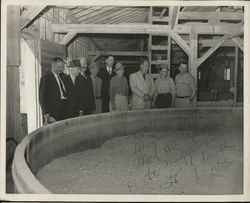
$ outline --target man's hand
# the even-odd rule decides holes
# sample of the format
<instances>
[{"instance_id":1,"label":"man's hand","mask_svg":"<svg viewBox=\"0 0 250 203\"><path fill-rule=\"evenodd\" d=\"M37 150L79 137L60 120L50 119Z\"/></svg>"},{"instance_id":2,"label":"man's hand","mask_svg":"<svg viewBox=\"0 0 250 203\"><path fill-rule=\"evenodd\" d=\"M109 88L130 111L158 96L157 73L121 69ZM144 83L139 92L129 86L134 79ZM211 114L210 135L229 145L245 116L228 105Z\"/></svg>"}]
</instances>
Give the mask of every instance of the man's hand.
<instances>
[{"instance_id":1,"label":"man's hand","mask_svg":"<svg viewBox=\"0 0 250 203\"><path fill-rule=\"evenodd\" d=\"M50 116L49 112L48 114L45 114L44 117L45 120L44 125L45 125L56 122L56 119Z\"/></svg>"},{"instance_id":2,"label":"man's hand","mask_svg":"<svg viewBox=\"0 0 250 203\"><path fill-rule=\"evenodd\" d=\"M152 99L151 98L150 95L146 94L145 93L143 97L144 101L148 101Z\"/></svg>"},{"instance_id":3,"label":"man's hand","mask_svg":"<svg viewBox=\"0 0 250 203\"><path fill-rule=\"evenodd\" d=\"M116 109L116 108L115 104L110 105L112 106L112 110L115 111Z\"/></svg>"},{"instance_id":4,"label":"man's hand","mask_svg":"<svg viewBox=\"0 0 250 203\"><path fill-rule=\"evenodd\" d=\"M171 108L174 108L175 106L175 102L172 102L171 104Z\"/></svg>"},{"instance_id":5,"label":"man's hand","mask_svg":"<svg viewBox=\"0 0 250 203\"><path fill-rule=\"evenodd\" d=\"M49 118L49 123L53 123L56 122L56 119L52 117Z\"/></svg>"}]
</instances>

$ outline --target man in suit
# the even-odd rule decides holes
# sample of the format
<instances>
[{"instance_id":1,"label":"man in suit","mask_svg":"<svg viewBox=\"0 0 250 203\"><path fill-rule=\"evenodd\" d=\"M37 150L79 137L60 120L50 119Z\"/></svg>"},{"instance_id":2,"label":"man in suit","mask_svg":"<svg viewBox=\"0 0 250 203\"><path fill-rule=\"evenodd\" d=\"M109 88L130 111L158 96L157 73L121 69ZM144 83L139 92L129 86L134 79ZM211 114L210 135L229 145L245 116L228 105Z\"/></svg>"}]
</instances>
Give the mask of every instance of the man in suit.
<instances>
[{"instance_id":1,"label":"man in suit","mask_svg":"<svg viewBox=\"0 0 250 203\"><path fill-rule=\"evenodd\" d=\"M94 96L92 80L88 74L86 74L87 66L87 61L82 58L82 59L81 63L80 60L77 60L78 65L81 66L80 74L76 77L76 81L77 93L79 97L79 101L78 106L80 116L81 115L89 115L95 112L95 100Z\"/></svg>"},{"instance_id":2,"label":"man in suit","mask_svg":"<svg viewBox=\"0 0 250 203\"><path fill-rule=\"evenodd\" d=\"M59 75L63 70L64 66L64 61L62 58L58 57L53 57L51 66L52 64L51 72L48 73L41 78L39 89L39 100L44 118L44 124L52 123L56 121L62 120L68 118L67 111L65 110L68 106L68 102L65 85L62 79Z\"/></svg>"},{"instance_id":3,"label":"man in suit","mask_svg":"<svg viewBox=\"0 0 250 203\"><path fill-rule=\"evenodd\" d=\"M68 66L69 74L63 77L63 79L65 82L66 89L67 91L67 95L69 102L68 110L68 114L70 118L79 116L79 108L78 110L79 97L77 93L76 80L76 79L80 72L80 64L78 60L74 60L70 61Z\"/></svg>"},{"instance_id":4,"label":"man in suit","mask_svg":"<svg viewBox=\"0 0 250 203\"><path fill-rule=\"evenodd\" d=\"M106 67L100 70L98 76L101 78L102 82L101 94L102 100L102 113L109 112L110 95L109 97L110 82L111 78L116 75L113 69L114 62L114 58L113 56L109 56L106 60Z\"/></svg>"},{"instance_id":5,"label":"man in suit","mask_svg":"<svg viewBox=\"0 0 250 203\"><path fill-rule=\"evenodd\" d=\"M130 75L129 79L132 92L132 109L147 109L151 108L151 104L154 93L155 92L154 81L153 79L147 72L149 68L149 62L147 58L143 58L140 63L140 70Z\"/></svg>"}]
</instances>

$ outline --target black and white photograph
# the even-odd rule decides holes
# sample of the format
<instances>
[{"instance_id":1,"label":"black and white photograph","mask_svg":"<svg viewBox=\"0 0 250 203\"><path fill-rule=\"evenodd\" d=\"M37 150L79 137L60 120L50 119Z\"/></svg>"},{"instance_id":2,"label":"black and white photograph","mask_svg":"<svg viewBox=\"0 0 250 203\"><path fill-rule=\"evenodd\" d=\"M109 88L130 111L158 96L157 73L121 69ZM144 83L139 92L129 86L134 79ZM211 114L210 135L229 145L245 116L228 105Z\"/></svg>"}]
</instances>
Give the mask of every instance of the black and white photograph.
<instances>
[{"instance_id":1,"label":"black and white photograph","mask_svg":"<svg viewBox=\"0 0 250 203\"><path fill-rule=\"evenodd\" d=\"M168 202L168 197L175 196L178 200L191 201L187 198L205 197L203 200L231 197L235 200L249 200L249 177L246 173L246 167L249 167L249 133L247 129L245 105L249 89L245 84L247 70L246 61L249 33L246 25L249 3L240 1L210 1L206 4L202 1L159 2L145 1L112 1L92 3L87 1L65 2L25 1L14 4L6 0L1 3L1 43L1 123L1 178L4 182L1 191L5 200L21 195L21 201L30 200L28 195L45 195L51 200L64 201L76 196L82 201L86 195L96 196L98 201L107 200L117 195L122 196L121 200L133 201L138 196L140 201L156 201L158 196ZM39 196L34 196L36 200L40 201Z\"/></svg>"}]
</instances>

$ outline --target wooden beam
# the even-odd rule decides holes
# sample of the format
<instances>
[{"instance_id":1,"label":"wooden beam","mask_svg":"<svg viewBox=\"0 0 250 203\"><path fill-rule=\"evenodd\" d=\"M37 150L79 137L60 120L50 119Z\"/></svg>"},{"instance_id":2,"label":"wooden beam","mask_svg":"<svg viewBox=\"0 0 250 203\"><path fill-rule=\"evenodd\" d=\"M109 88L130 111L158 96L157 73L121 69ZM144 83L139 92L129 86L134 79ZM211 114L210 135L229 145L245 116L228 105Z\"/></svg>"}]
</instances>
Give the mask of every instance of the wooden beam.
<instances>
[{"instance_id":1,"label":"wooden beam","mask_svg":"<svg viewBox=\"0 0 250 203\"><path fill-rule=\"evenodd\" d=\"M80 22L82 22L87 23L93 19L96 19L97 15L99 17L101 15L105 13L114 9L114 7L103 7L103 8L96 10L89 9L92 11L90 13L79 18L76 19Z\"/></svg>"},{"instance_id":2,"label":"wooden beam","mask_svg":"<svg viewBox=\"0 0 250 203\"><path fill-rule=\"evenodd\" d=\"M159 17L161 19L164 15L165 14L167 9L165 8L164 8L161 13Z\"/></svg>"},{"instance_id":3,"label":"wooden beam","mask_svg":"<svg viewBox=\"0 0 250 203\"><path fill-rule=\"evenodd\" d=\"M131 11L129 12L124 15L120 16L120 15L115 17L113 20L111 20L107 21L111 24L122 23L128 22L125 20L131 19L129 20L134 20L135 18L144 16L144 11Z\"/></svg>"},{"instance_id":4,"label":"wooden beam","mask_svg":"<svg viewBox=\"0 0 250 203\"><path fill-rule=\"evenodd\" d=\"M102 50L100 46L91 38L89 38L89 39L100 52Z\"/></svg>"},{"instance_id":5,"label":"wooden beam","mask_svg":"<svg viewBox=\"0 0 250 203\"><path fill-rule=\"evenodd\" d=\"M216 51L226 40L230 38L230 35L225 35L219 39L214 46L213 46L204 54L202 54L204 55L200 57L197 62L197 67L199 67L208 57L214 53L214 51Z\"/></svg>"},{"instance_id":6,"label":"wooden beam","mask_svg":"<svg viewBox=\"0 0 250 203\"><path fill-rule=\"evenodd\" d=\"M183 39L176 33L172 31L168 33L170 34L169 35L180 47L189 57L191 53L191 49Z\"/></svg>"},{"instance_id":7,"label":"wooden beam","mask_svg":"<svg viewBox=\"0 0 250 203\"><path fill-rule=\"evenodd\" d=\"M21 16L21 30L22 30L30 25L39 15L47 6L31 6L29 7L30 11L29 10L25 13L22 15Z\"/></svg>"},{"instance_id":8,"label":"wooden beam","mask_svg":"<svg viewBox=\"0 0 250 203\"><path fill-rule=\"evenodd\" d=\"M106 23L110 21L108 20L113 20L115 17L120 16L118 17L125 15L127 11L131 10L131 8L122 8L119 10L117 10L109 14L107 14L101 18L99 18L92 22L96 24L97 23Z\"/></svg>"},{"instance_id":9,"label":"wooden beam","mask_svg":"<svg viewBox=\"0 0 250 203\"><path fill-rule=\"evenodd\" d=\"M171 65L171 57L172 43L172 39L169 35L168 37L168 41L167 50L168 50L167 53L168 59L167 57L168 61L168 74L170 77Z\"/></svg>"},{"instance_id":10,"label":"wooden beam","mask_svg":"<svg viewBox=\"0 0 250 203\"><path fill-rule=\"evenodd\" d=\"M165 45L152 45L151 48L153 50L168 50L168 46L167 45L163 46Z\"/></svg>"},{"instance_id":11,"label":"wooden beam","mask_svg":"<svg viewBox=\"0 0 250 203\"><path fill-rule=\"evenodd\" d=\"M152 33L149 33L148 38L148 46L147 48L148 52L149 68L149 74L151 74L152 66L152 51L151 47L153 43L152 42ZM153 8L154 7L150 6L148 14L148 22L151 26L153 22L152 20L153 12Z\"/></svg>"},{"instance_id":12,"label":"wooden beam","mask_svg":"<svg viewBox=\"0 0 250 203\"><path fill-rule=\"evenodd\" d=\"M60 44L65 45L66 45L78 34L75 32L70 32L66 34L63 39L60 43Z\"/></svg>"},{"instance_id":13,"label":"wooden beam","mask_svg":"<svg viewBox=\"0 0 250 203\"><path fill-rule=\"evenodd\" d=\"M164 64L168 65L168 60L162 60L158 59L160 60L153 60L152 59L151 64L155 65L159 65Z\"/></svg>"},{"instance_id":14,"label":"wooden beam","mask_svg":"<svg viewBox=\"0 0 250 203\"><path fill-rule=\"evenodd\" d=\"M232 12L191 12L183 11L179 13L179 19L182 20L207 20L211 19L218 20L243 20L244 18L244 13Z\"/></svg>"},{"instance_id":15,"label":"wooden beam","mask_svg":"<svg viewBox=\"0 0 250 203\"><path fill-rule=\"evenodd\" d=\"M169 21L169 17L161 17L161 18L158 16L152 16L152 21L157 22L168 22Z\"/></svg>"},{"instance_id":16,"label":"wooden beam","mask_svg":"<svg viewBox=\"0 0 250 203\"><path fill-rule=\"evenodd\" d=\"M171 29L170 25L154 25L143 23L138 23L136 24L51 24L50 27L52 32L57 33L66 33L70 32L85 33L93 33L114 34L144 34L163 35L167 36ZM202 34L227 34L238 33L239 31L243 31L243 25L239 24L231 25L225 24L221 25L203 24L187 24L183 25L177 24L179 25L175 25L174 30L176 33L183 34L187 34L191 33L191 28L193 31L193 33Z\"/></svg>"},{"instance_id":17,"label":"wooden beam","mask_svg":"<svg viewBox=\"0 0 250 203\"><path fill-rule=\"evenodd\" d=\"M191 33L190 36L190 44L191 52L189 58L189 73L195 78L196 84L197 86L197 63L198 47L198 34L196 33ZM195 97L193 100L193 105L196 106L197 106L197 93Z\"/></svg>"},{"instance_id":18,"label":"wooden beam","mask_svg":"<svg viewBox=\"0 0 250 203\"><path fill-rule=\"evenodd\" d=\"M235 57L234 72L234 105L236 108L237 104L237 100L238 88L238 73L239 53L237 45L235 48Z\"/></svg>"},{"instance_id":19,"label":"wooden beam","mask_svg":"<svg viewBox=\"0 0 250 203\"><path fill-rule=\"evenodd\" d=\"M239 38L232 38L232 40L236 46L237 46L242 50L240 51L244 52L244 49L243 40L238 37Z\"/></svg>"},{"instance_id":20,"label":"wooden beam","mask_svg":"<svg viewBox=\"0 0 250 203\"><path fill-rule=\"evenodd\" d=\"M88 54L89 56L93 56L97 55L104 56L112 55L117 56L148 56L148 52L141 52L125 51L89 51Z\"/></svg>"},{"instance_id":21,"label":"wooden beam","mask_svg":"<svg viewBox=\"0 0 250 203\"><path fill-rule=\"evenodd\" d=\"M97 61L97 59L102 55L95 55L95 57L91 60L96 61Z\"/></svg>"},{"instance_id":22,"label":"wooden beam","mask_svg":"<svg viewBox=\"0 0 250 203\"><path fill-rule=\"evenodd\" d=\"M140 61L134 61L128 60L130 61L124 60L116 60L117 64L118 62L126 65L136 65L140 64ZM105 61L101 61L102 64L107 63Z\"/></svg>"},{"instance_id":23,"label":"wooden beam","mask_svg":"<svg viewBox=\"0 0 250 203\"><path fill-rule=\"evenodd\" d=\"M216 43L218 39L201 39L199 44L203 47L211 47ZM225 47L234 47L237 45L231 40L229 40L225 42L220 46Z\"/></svg>"},{"instance_id":24,"label":"wooden beam","mask_svg":"<svg viewBox=\"0 0 250 203\"><path fill-rule=\"evenodd\" d=\"M178 22L178 18L179 14L180 6L173 6L175 7L170 6L169 9L170 7L170 18L169 23L171 27L171 29L174 29L175 24L179 23Z\"/></svg>"}]
</instances>

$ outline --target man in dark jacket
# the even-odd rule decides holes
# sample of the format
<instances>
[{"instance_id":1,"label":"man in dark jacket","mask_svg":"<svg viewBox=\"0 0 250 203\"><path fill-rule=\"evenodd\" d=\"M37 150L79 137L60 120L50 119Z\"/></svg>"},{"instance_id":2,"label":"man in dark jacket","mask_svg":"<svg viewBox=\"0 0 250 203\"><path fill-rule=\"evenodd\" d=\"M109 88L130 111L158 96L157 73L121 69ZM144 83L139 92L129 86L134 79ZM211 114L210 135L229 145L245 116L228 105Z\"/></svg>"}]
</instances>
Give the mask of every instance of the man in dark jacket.
<instances>
[{"instance_id":1,"label":"man in dark jacket","mask_svg":"<svg viewBox=\"0 0 250 203\"><path fill-rule=\"evenodd\" d=\"M110 98L109 94L110 82L111 78L116 75L113 69L114 62L114 58L113 56L109 56L106 60L106 67L100 70L98 75L102 80L102 87L101 91L102 103L102 113L109 112Z\"/></svg>"},{"instance_id":2,"label":"man in dark jacket","mask_svg":"<svg viewBox=\"0 0 250 203\"><path fill-rule=\"evenodd\" d=\"M41 78L39 89L39 100L44 118L44 124L52 123L56 121L62 120L68 118L67 111L66 109L68 105L68 101L66 91L65 85L62 79L59 75L63 70L64 66L64 62L62 58L58 57L54 57L52 61L52 67L51 72L48 73Z\"/></svg>"},{"instance_id":3,"label":"man in dark jacket","mask_svg":"<svg viewBox=\"0 0 250 203\"><path fill-rule=\"evenodd\" d=\"M77 62L81 66L81 70L80 74L76 77L76 81L77 93L79 97L79 101L78 106L80 116L81 115L88 115L92 114L95 110L95 100L93 90L93 86L92 81L89 75L87 73L86 75L87 66L87 62L86 60L82 62L82 65L78 59Z\"/></svg>"},{"instance_id":4,"label":"man in dark jacket","mask_svg":"<svg viewBox=\"0 0 250 203\"><path fill-rule=\"evenodd\" d=\"M63 77L63 79L65 82L67 92L67 96L69 101L68 112L68 114L70 118L79 116L79 110L78 106L79 102L79 96L77 91L76 80L80 72L80 65L79 60L71 60L68 66L69 70L69 74Z\"/></svg>"}]
</instances>

